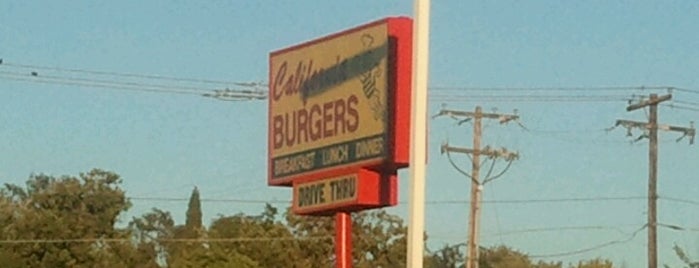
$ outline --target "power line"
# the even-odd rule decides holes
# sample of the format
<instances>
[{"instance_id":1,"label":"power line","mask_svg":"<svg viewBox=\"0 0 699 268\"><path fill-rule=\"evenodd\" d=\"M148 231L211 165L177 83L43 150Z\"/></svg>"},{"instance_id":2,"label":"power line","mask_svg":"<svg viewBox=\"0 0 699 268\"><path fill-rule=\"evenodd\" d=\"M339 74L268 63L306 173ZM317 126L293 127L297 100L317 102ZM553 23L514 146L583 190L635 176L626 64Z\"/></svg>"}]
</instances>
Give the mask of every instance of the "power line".
<instances>
[{"instance_id":1,"label":"power line","mask_svg":"<svg viewBox=\"0 0 699 268\"><path fill-rule=\"evenodd\" d=\"M428 89L438 91L618 91L641 90L662 90L675 89L677 88L666 86L592 86L586 87L582 86L576 87L474 87L452 86L430 86Z\"/></svg>"},{"instance_id":2,"label":"power line","mask_svg":"<svg viewBox=\"0 0 699 268\"><path fill-rule=\"evenodd\" d=\"M674 87L670 87L670 91L671 90L682 92L690 93L695 94L699 94L699 90L695 89L683 88Z\"/></svg>"},{"instance_id":3,"label":"power line","mask_svg":"<svg viewBox=\"0 0 699 268\"><path fill-rule=\"evenodd\" d=\"M569 256L576 255L596 250L617 244L627 243L634 239L638 233L645 229L648 225L643 225L632 233L625 239L614 240L610 241L590 247L571 251L557 253L547 254L533 255L529 255L530 258L547 258Z\"/></svg>"},{"instance_id":4,"label":"power line","mask_svg":"<svg viewBox=\"0 0 699 268\"><path fill-rule=\"evenodd\" d=\"M695 227L685 227L677 225L667 224L662 223L658 223L658 226L664 227L673 230L678 231L682 231L699 232L699 228Z\"/></svg>"},{"instance_id":5,"label":"power line","mask_svg":"<svg viewBox=\"0 0 699 268\"><path fill-rule=\"evenodd\" d=\"M484 203L514 204L531 203L558 203L581 202L594 202L617 201L642 200L647 198L643 196L622 196L620 197L594 197L572 198L562 198L540 199L530 199L508 200L486 200L482 202Z\"/></svg>"},{"instance_id":6,"label":"power line","mask_svg":"<svg viewBox=\"0 0 699 268\"><path fill-rule=\"evenodd\" d=\"M699 102L686 101L680 100L674 100L671 102L675 103L688 105L692 105L699 106Z\"/></svg>"},{"instance_id":7,"label":"power line","mask_svg":"<svg viewBox=\"0 0 699 268\"><path fill-rule=\"evenodd\" d=\"M621 229L620 227L632 227L639 226L639 224L625 224L623 225L600 225L578 226L568 226L546 227L542 227L521 229L504 231L496 233L488 234L486 235L491 236L500 236L521 234L534 233L546 232L561 231L577 231L600 230L610 230L618 232L622 234L629 234Z\"/></svg>"},{"instance_id":8,"label":"power line","mask_svg":"<svg viewBox=\"0 0 699 268\"><path fill-rule=\"evenodd\" d=\"M125 82L112 80L94 79L67 77L34 73L23 73L0 71L0 75L7 77L24 77L29 78L29 82L33 79L51 82L57 82L78 83L88 85L103 85L109 87L113 86L123 88L122 87L148 89L158 89L167 92L172 92L174 93L183 92L195 94L201 94L206 91L210 91L214 89L196 87L155 84L135 82Z\"/></svg>"},{"instance_id":9,"label":"power line","mask_svg":"<svg viewBox=\"0 0 699 268\"><path fill-rule=\"evenodd\" d=\"M330 240L334 238L331 236L311 236L309 237L251 237L229 238L213 238L187 239L183 238L157 239L153 239L156 241L166 243L187 243L196 242L219 243L259 242L280 241L319 240ZM122 238L88 238L66 239L58 238L56 239L8 239L0 240L0 244L44 244L67 243L93 243L97 242L112 243L119 243L134 242L134 239Z\"/></svg>"},{"instance_id":10,"label":"power line","mask_svg":"<svg viewBox=\"0 0 699 268\"><path fill-rule=\"evenodd\" d=\"M215 89L186 86L180 86L157 84L134 82L123 82L111 80L94 79L67 77L39 74L35 72L29 73L21 73L0 71L0 79L4 79L30 82L48 84L67 85L91 88L99 88L157 93L185 94L216 98L222 100L241 100L262 99L266 99L266 91L257 89L248 90Z\"/></svg>"},{"instance_id":11,"label":"power line","mask_svg":"<svg viewBox=\"0 0 699 268\"><path fill-rule=\"evenodd\" d=\"M624 235L631 234L623 230L622 227L635 227L642 224L620 224L618 225L594 225L562 226L538 227L519 229L507 230L489 233L486 233L482 236L491 237L511 236L513 235L560 231L614 231ZM439 234L429 234L428 239L450 240L455 238L453 235Z\"/></svg>"},{"instance_id":12,"label":"power line","mask_svg":"<svg viewBox=\"0 0 699 268\"><path fill-rule=\"evenodd\" d=\"M201 198L200 201L203 202L216 202L231 203L254 204L267 204L265 203L274 204L291 204L292 200L283 201L285 200L277 200L243 199L227 199L223 198L219 199L215 198ZM131 200L142 201L151 201L174 202L188 202L189 198L163 197L127 197Z\"/></svg>"},{"instance_id":13,"label":"power line","mask_svg":"<svg viewBox=\"0 0 699 268\"><path fill-rule=\"evenodd\" d=\"M46 84L52 84L74 86L86 87L91 88L100 88L120 90L135 91L158 93L182 94L191 95L202 95L199 93L188 91L169 90L163 89L155 89L139 87L124 86L114 85L108 85L91 83L63 81L51 80L36 78L15 77L2 74L0 74L0 79L5 79L19 81L32 82Z\"/></svg>"},{"instance_id":14,"label":"power line","mask_svg":"<svg viewBox=\"0 0 699 268\"><path fill-rule=\"evenodd\" d=\"M658 198L662 200L666 200L681 203L694 205L698 205L699 207L699 201L689 200L690 199L677 198L671 197L659 196Z\"/></svg>"},{"instance_id":15,"label":"power line","mask_svg":"<svg viewBox=\"0 0 699 268\"><path fill-rule=\"evenodd\" d=\"M93 70L74 68L51 67L47 66L12 63L4 61L0 63L0 67L11 67L25 69L48 70L60 72L79 73L95 75L107 76L126 77L147 79L166 80L182 82L190 82L214 84L225 85L236 85L240 86L251 85L255 85L258 83L245 83L230 81L204 79L186 78L157 75L152 75L129 73Z\"/></svg>"},{"instance_id":16,"label":"power line","mask_svg":"<svg viewBox=\"0 0 699 268\"><path fill-rule=\"evenodd\" d=\"M159 75L142 74L122 72L95 70L80 68L67 68L28 64L0 61L0 66L7 67L24 69L47 70L59 72L79 73L95 75L125 77L162 80L202 83L225 85L252 86L266 86L262 83L250 83L231 81L208 79L188 78ZM445 91L618 91L641 90L673 90L699 94L699 90L679 87L656 85L650 86L584 86L562 87L475 87L453 86L429 86L430 90Z\"/></svg>"},{"instance_id":17,"label":"power line","mask_svg":"<svg viewBox=\"0 0 699 268\"><path fill-rule=\"evenodd\" d=\"M80 68L67 68L8 62L0 59L0 67L35 70L44 70L57 72L76 73L104 76L124 77L135 78L173 81L225 85L232 85L248 87L266 87L266 84L259 82L247 82L231 81L208 79L188 78L171 76L132 73L96 70ZM594 91L630 91L663 90L676 91L699 94L699 90L679 87L658 85L644 86L582 86L560 87L480 87L458 86L447 86L439 85L437 86L430 86L429 89L435 91L555 91L562 92L583 91L587 92Z\"/></svg>"},{"instance_id":18,"label":"power line","mask_svg":"<svg viewBox=\"0 0 699 268\"><path fill-rule=\"evenodd\" d=\"M255 89L251 90L209 89L203 88L152 84L133 82L121 82L106 80L78 78L32 74L23 74L4 72L0 72L0 79L30 82L46 84L50 84L111 89L157 93L185 94L219 98L223 98L232 96L234 100L241 99L262 99L266 98L266 90ZM487 95L471 96L463 95L453 96L436 94L438 95L430 95L430 101L451 102L569 102L609 102L628 101L629 97L621 95L607 95L603 96L581 95ZM206 90L216 92L214 93L205 93Z\"/></svg>"},{"instance_id":19,"label":"power line","mask_svg":"<svg viewBox=\"0 0 699 268\"><path fill-rule=\"evenodd\" d=\"M453 102L611 102L628 101L631 97L623 95L478 95L474 96L464 95L454 95L434 94L430 94L430 101Z\"/></svg>"},{"instance_id":20,"label":"power line","mask_svg":"<svg viewBox=\"0 0 699 268\"><path fill-rule=\"evenodd\" d=\"M497 204L519 204L542 203L564 203L587 202L600 202L619 201L642 200L648 199L647 197L641 196L620 196L616 197L589 197L567 198L529 199L490 200L483 200L482 203ZM268 203L273 204L291 204L292 200L273 200L249 199L201 198L200 202L217 202L232 203L255 204L264 204ZM180 202L188 202L190 198L157 197L128 197L129 200L144 201ZM426 204L433 205L460 204L470 204L470 200L433 200L431 201L426 201ZM398 205L406 205L408 201L400 201Z\"/></svg>"},{"instance_id":21,"label":"power line","mask_svg":"<svg viewBox=\"0 0 699 268\"><path fill-rule=\"evenodd\" d=\"M573 129L552 130L550 129L534 129L526 127L527 128L522 128L527 132L546 134L559 134L580 133L599 133L608 132L608 128L598 129L587 128Z\"/></svg>"},{"instance_id":22,"label":"power line","mask_svg":"<svg viewBox=\"0 0 699 268\"><path fill-rule=\"evenodd\" d=\"M0 72L0 79L4 79L49 84L70 85L77 86L148 92L198 95L225 100L258 99L266 98L265 84L255 82L251 83L202 79L183 78L155 75L144 75L140 74L87 70L12 63L1 63L0 67L7 67L24 69L45 70L106 76L164 80L182 82L191 82L224 85L232 85L253 88L255 90L243 90L213 89L196 87L156 84L137 82L125 82L110 80L82 78L40 74L36 71L28 73ZM549 95L545 94L535 95L462 95L432 93L429 101L454 102L605 102L628 101L630 97L623 95ZM674 89L693 93L695 90L662 86L623 86L579 87L459 87L435 86L430 88L437 91L557 91L561 92L584 91L617 91ZM675 106L676 109L699 110L689 107ZM196 91L215 91L215 93L204 93Z\"/></svg>"},{"instance_id":23,"label":"power line","mask_svg":"<svg viewBox=\"0 0 699 268\"><path fill-rule=\"evenodd\" d=\"M236 82L236 85L247 87L253 87L255 90L240 90L216 89L186 86L167 85L137 82L124 82L111 80L69 77L61 76L40 74L36 72L27 73L23 73L0 71L0 79L4 79L38 83L100 88L135 91L162 93L184 94L197 95L204 95L208 97L227 97L231 96L244 99L249 95L256 99L265 98L266 91L259 89L259 84ZM458 95L430 94L430 101L455 102L481 101L504 102L599 102L628 101L630 97L622 95L506 95ZM218 96L211 93L205 93L213 91L224 96ZM231 93L247 94L245 95L236 95Z\"/></svg>"},{"instance_id":24,"label":"power line","mask_svg":"<svg viewBox=\"0 0 699 268\"><path fill-rule=\"evenodd\" d=\"M671 109L676 109L692 111L699 111L699 108L692 107L680 105L672 104L661 104L661 106L668 107L673 108Z\"/></svg>"}]
</instances>

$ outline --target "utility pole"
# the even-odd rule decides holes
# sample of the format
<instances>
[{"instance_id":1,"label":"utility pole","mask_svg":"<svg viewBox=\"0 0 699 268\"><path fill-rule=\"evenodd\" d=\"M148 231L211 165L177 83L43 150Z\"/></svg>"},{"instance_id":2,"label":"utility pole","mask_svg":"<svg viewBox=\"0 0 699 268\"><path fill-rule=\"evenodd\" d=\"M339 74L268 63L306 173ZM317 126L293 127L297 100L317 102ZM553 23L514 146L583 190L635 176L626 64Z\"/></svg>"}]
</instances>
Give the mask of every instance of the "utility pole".
<instances>
[{"instance_id":1,"label":"utility pole","mask_svg":"<svg viewBox=\"0 0 699 268\"><path fill-rule=\"evenodd\" d=\"M481 107L477 106L475 110L473 128L474 132L473 141L472 166L471 200L469 222L469 234L468 253L469 259L467 268L478 268L478 261L479 257L478 246L478 236L480 213L481 191L481 186L479 181L480 165L480 153L482 130L482 114Z\"/></svg>"},{"instance_id":2,"label":"utility pole","mask_svg":"<svg viewBox=\"0 0 699 268\"><path fill-rule=\"evenodd\" d=\"M690 136L690 144L693 144L695 134L695 130L692 123L689 128L661 125L658 124L657 107L659 103L672 99L671 93L660 97L656 94L650 94L649 99L641 102L629 105L625 110L632 111L649 106L649 120L647 123L627 120L617 120L616 126L622 126L627 128L630 137L632 128L639 128L648 131L649 145L648 210L648 221L647 225L648 231L648 268L657 268L657 201L658 197L657 192L657 174L658 170L657 166L658 158L658 129L663 130L681 132L685 134L677 141L686 136ZM639 139L645 137L641 136Z\"/></svg>"},{"instance_id":3,"label":"utility pole","mask_svg":"<svg viewBox=\"0 0 699 268\"><path fill-rule=\"evenodd\" d=\"M459 124L468 121L473 120L473 149L453 147L443 143L441 150L442 154L447 153L452 164L458 170L463 174L471 178L471 196L468 233L469 239L467 246L467 268L478 268L479 255L479 251L478 241L479 231L481 196L484 184L497 178L504 174L514 160L518 158L517 152L511 152L504 148L497 150L492 149L488 146L481 148L482 126L482 119L497 119L503 124L513 120L518 120L519 116L515 115L488 113L483 113L481 107L477 106L474 112L466 112L442 109L435 117L443 115L448 115L454 117L465 117L466 119L460 121ZM507 166L501 173L491 177L492 166L482 181L480 180L481 156L489 157L494 163L497 158L502 158L509 162ZM470 174L462 170L451 161L450 152L469 154L472 160L472 170Z\"/></svg>"}]
</instances>

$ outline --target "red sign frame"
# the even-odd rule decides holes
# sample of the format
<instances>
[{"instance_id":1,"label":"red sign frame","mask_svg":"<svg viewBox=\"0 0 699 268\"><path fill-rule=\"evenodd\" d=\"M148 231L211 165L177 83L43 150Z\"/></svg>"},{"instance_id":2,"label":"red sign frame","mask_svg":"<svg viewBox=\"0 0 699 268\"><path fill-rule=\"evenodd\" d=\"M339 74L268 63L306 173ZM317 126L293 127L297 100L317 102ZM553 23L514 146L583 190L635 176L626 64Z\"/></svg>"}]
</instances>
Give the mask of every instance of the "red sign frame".
<instances>
[{"instance_id":1,"label":"red sign frame","mask_svg":"<svg viewBox=\"0 0 699 268\"><path fill-rule=\"evenodd\" d=\"M273 135L273 98L269 97L268 132L268 185L275 186L291 186L296 183L320 180L343 175L360 173L361 169L369 169L378 172L392 171L393 174L397 168L408 167L410 147L409 140L411 104L412 48L412 19L405 17L390 17L344 31L287 48L270 53L270 95L274 93L272 58L285 53L291 53L330 41L337 38L381 25L386 25L387 29L388 50L387 54L387 114L388 120L383 140L385 151L385 157L363 161L358 161L347 164L322 168L284 176L275 176L273 153L274 140ZM360 193L368 191L364 185L358 184Z\"/></svg>"}]
</instances>

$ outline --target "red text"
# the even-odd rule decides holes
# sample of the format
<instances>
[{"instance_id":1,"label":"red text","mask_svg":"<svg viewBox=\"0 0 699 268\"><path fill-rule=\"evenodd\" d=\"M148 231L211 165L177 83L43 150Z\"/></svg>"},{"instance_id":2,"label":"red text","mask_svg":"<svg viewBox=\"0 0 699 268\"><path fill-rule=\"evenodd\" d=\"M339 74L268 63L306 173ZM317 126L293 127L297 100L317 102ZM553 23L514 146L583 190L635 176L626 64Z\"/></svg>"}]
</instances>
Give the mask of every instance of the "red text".
<instances>
[{"instance_id":1,"label":"red text","mask_svg":"<svg viewBox=\"0 0 699 268\"><path fill-rule=\"evenodd\" d=\"M318 103L296 110L282 114L274 115L272 119L272 130L273 146L275 150L285 147L291 147L348 133L353 133L358 129L359 123L359 114L357 110L357 106L359 100L356 95L351 95L346 99L340 99L323 103Z\"/></svg>"}]
</instances>

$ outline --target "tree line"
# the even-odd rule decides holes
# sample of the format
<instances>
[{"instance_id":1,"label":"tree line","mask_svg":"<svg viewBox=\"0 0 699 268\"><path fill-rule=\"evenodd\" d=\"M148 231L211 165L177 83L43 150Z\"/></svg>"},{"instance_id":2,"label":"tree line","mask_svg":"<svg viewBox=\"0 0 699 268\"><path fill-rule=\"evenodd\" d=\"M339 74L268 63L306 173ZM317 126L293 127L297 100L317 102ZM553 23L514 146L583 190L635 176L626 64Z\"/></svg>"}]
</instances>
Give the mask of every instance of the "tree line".
<instances>
[{"instance_id":1,"label":"tree line","mask_svg":"<svg viewBox=\"0 0 699 268\"><path fill-rule=\"evenodd\" d=\"M121 186L122 178L114 172L95 169L75 176L31 175L23 186L6 183L0 193L0 267L12 268L27 267L123 267L133 268L186 267L238 267L245 268L268 267L334 267L334 221L332 217L312 217L295 215L287 208L282 211L268 204L257 214L218 215L208 226L204 226L198 188L193 189L186 212L185 224L176 224L170 212L155 208L140 216L134 217L126 224L118 222L121 216L132 206ZM402 219L383 210L371 210L352 214L353 267L405 267L406 256L407 228ZM611 261L599 258L572 263L533 261L526 254L503 245L480 249L480 268L616 268ZM451 268L464 267L463 245L445 245L437 250L426 249L424 263L425 268ZM696 267L686 255L681 255L690 267Z\"/></svg>"}]
</instances>

